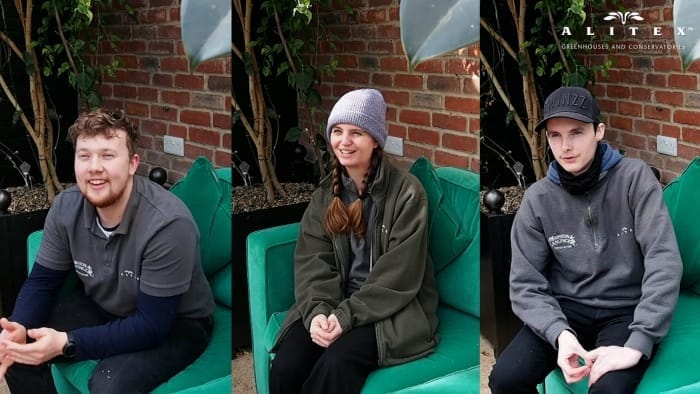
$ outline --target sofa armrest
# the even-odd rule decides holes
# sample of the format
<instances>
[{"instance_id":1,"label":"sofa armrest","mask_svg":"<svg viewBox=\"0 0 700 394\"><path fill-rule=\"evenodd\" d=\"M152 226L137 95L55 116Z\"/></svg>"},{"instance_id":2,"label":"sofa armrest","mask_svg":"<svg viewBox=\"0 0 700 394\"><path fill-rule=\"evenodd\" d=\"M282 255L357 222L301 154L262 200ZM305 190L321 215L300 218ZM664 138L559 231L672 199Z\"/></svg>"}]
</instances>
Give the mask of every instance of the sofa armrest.
<instances>
[{"instance_id":1,"label":"sofa armrest","mask_svg":"<svg viewBox=\"0 0 700 394\"><path fill-rule=\"evenodd\" d=\"M295 223L252 232L247 239L247 263L248 285L254 364L257 392L262 393L268 392L267 388L270 358L265 346L265 333L268 320L273 313L286 311L292 304L294 300L293 262L295 249L299 231L299 223Z\"/></svg>"}]
</instances>

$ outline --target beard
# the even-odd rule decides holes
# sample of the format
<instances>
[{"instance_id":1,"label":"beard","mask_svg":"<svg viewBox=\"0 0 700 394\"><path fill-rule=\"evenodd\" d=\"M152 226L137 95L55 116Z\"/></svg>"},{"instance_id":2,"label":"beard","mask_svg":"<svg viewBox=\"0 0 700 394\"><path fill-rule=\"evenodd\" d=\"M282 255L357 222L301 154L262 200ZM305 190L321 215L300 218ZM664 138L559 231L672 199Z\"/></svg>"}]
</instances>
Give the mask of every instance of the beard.
<instances>
[{"instance_id":1,"label":"beard","mask_svg":"<svg viewBox=\"0 0 700 394\"><path fill-rule=\"evenodd\" d=\"M107 195L101 196L97 196L89 192L89 187L86 191L82 191L83 195L89 203L97 208L105 208L110 206L114 204L121 199L124 194L126 187L125 187L115 192L111 190L112 189L107 190Z\"/></svg>"}]
</instances>

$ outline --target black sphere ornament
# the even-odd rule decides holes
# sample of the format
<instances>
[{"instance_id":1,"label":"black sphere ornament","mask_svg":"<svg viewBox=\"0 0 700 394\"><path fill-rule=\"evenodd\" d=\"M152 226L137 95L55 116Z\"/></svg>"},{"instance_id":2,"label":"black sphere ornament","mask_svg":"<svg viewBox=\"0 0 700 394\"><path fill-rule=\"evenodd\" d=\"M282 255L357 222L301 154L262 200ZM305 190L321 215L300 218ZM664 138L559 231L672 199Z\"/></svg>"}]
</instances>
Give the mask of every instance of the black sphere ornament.
<instances>
[{"instance_id":1,"label":"black sphere ornament","mask_svg":"<svg viewBox=\"0 0 700 394\"><path fill-rule=\"evenodd\" d=\"M300 160L304 158L305 157L307 153L307 149L302 145L301 144L297 144L294 148L293 152L296 159Z\"/></svg>"},{"instance_id":2,"label":"black sphere ornament","mask_svg":"<svg viewBox=\"0 0 700 394\"><path fill-rule=\"evenodd\" d=\"M157 183L161 185L161 186L164 185L167 180L167 171L164 169L160 167L155 167L150 171L149 175L149 179L152 181Z\"/></svg>"},{"instance_id":3,"label":"black sphere ornament","mask_svg":"<svg viewBox=\"0 0 700 394\"><path fill-rule=\"evenodd\" d=\"M490 214L499 214L501 209L505 202L505 198L504 194L500 191L496 189L490 189L485 193L483 198L483 202Z\"/></svg>"},{"instance_id":4,"label":"black sphere ornament","mask_svg":"<svg viewBox=\"0 0 700 394\"><path fill-rule=\"evenodd\" d=\"M11 194L5 190L0 190L0 213L6 213L9 208L11 204L12 200Z\"/></svg>"}]
</instances>

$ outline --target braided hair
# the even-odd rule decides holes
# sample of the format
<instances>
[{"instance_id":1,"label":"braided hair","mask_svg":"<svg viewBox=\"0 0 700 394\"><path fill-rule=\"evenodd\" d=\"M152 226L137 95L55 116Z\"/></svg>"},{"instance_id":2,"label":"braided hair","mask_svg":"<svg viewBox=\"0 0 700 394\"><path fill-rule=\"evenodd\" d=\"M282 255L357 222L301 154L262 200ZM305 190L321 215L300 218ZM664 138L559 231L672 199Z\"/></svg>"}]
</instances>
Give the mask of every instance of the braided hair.
<instances>
[{"instance_id":1,"label":"braided hair","mask_svg":"<svg viewBox=\"0 0 700 394\"><path fill-rule=\"evenodd\" d=\"M348 206L345 205L340 196L343 185L342 178L343 167L335 157L332 163L333 168L332 177L332 190L334 196L326 211L325 218L325 227L328 233L332 235L343 234L348 234L351 229L358 237L363 237L366 231L367 223L362 219L363 207L363 200L366 198L370 183L374 180L378 166L382 156L382 150L378 148L373 151L368 170L364 175L358 191L359 198Z\"/></svg>"}]
</instances>

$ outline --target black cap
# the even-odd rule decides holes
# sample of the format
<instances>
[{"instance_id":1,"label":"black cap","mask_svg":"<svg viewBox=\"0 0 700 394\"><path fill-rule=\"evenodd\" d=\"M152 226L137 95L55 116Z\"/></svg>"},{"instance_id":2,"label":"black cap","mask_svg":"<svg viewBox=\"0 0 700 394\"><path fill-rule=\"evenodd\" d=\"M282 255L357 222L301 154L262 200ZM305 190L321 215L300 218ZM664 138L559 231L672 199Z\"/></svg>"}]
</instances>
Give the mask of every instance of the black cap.
<instances>
[{"instance_id":1,"label":"black cap","mask_svg":"<svg viewBox=\"0 0 700 394\"><path fill-rule=\"evenodd\" d=\"M536 130L539 130L545 126L547 120L556 117L563 117L577 120L588 123L600 123L600 111L597 102L586 88L565 86L559 88L549 95L546 100L544 106L544 118L536 125Z\"/></svg>"}]
</instances>

